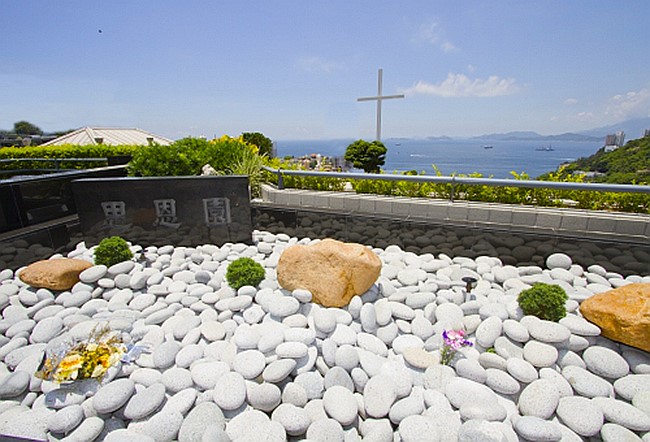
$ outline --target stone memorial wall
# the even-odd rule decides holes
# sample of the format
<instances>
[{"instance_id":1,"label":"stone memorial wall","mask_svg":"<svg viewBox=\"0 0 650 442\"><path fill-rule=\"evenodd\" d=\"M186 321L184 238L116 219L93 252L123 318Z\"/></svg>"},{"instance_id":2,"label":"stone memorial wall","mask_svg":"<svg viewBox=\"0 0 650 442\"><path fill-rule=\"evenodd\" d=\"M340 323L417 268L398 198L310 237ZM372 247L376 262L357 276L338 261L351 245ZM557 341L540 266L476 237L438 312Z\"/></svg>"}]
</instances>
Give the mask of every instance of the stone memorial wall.
<instances>
[{"instance_id":1,"label":"stone memorial wall","mask_svg":"<svg viewBox=\"0 0 650 442\"><path fill-rule=\"evenodd\" d=\"M109 179L86 179L74 181L72 186L82 233L88 244L96 244L103 238L116 235L133 242L145 245L163 245L188 246L206 244L222 245L227 242L252 243L252 225L248 176L212 176L207 177L185 177L163 178L158 177Z\"/></svg>"}]
</instances>

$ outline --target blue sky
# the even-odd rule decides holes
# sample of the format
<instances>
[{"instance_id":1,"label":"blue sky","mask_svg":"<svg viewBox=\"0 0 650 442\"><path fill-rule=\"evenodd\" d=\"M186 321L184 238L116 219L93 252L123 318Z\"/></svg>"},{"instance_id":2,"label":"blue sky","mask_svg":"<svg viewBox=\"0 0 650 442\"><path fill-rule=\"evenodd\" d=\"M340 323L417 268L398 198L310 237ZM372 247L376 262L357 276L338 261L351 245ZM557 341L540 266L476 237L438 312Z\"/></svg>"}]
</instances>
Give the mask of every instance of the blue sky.
<instances>
[{"instance_id":1,"label":"blue sky","mask_svg":"<svg viewBox=\"0 0 650 442\"><path fill-rule=\"evenodd\" d=\"M384 94L406 93L406 99L384 102L382 137L461 136L529 129L546 135L588 129L650 114L650 59L648 55L650 3L646 0L612 1L393 1L373 0L193 1L159 0L65 1L3 0L0 6L2 21L0 46L0 129L10 129L18 120L27 120L48 131L94 126L139 127L174 139L189 136L237 135L244 131L259 131L274 139L373 138L375 131L375 103L358 103L355 98L376 94L377 68L384 68Z\"/></svg>"}]
</instances>

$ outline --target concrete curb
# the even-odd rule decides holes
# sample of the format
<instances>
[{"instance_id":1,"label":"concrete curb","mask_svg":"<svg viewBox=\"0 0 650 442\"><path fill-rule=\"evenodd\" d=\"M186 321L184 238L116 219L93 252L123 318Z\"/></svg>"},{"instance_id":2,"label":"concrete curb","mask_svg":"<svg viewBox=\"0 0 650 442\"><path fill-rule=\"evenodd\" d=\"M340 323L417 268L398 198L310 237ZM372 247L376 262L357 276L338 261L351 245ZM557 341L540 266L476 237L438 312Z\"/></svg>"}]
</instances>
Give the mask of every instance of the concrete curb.
<instances>
[{"instance_id":1,"label":"concrete curb","mask_svg":"<svg viewBox=\"0 0 650 442\"><path fill-rule=\"evenodd\" d=\"M262 186L262 200L266 203L279 207L327 210L350 214L381 216L404 220L425 221L441 224L461 225L491 229L508 230L571 236L581 238L631 242L650 245L650 215L557 208L460 201L452 202L447 200L399 197L338 192L317 191L293 189L279 190L273 186L266 184Z\"/></svg>"}]
</instances>

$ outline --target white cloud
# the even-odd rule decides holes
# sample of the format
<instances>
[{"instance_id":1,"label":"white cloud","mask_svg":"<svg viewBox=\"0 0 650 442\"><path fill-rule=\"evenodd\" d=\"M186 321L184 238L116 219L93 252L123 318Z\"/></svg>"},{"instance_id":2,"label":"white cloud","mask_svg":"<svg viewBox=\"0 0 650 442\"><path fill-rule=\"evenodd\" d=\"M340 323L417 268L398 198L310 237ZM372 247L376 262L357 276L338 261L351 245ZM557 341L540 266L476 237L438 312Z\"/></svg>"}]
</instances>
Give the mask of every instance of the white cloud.
<instances>
[{"instance_id":1,"label":"white cloud","mask_svg":"<svg viewBox=\"0 0 650 442\"><path fill-rule=\"evenodd\" d=\"M444 41L440 46L443 51L447 53L452 52L458 51L458 49L455 45L448 41Z\"/></svg>"},{"instance_id":2,"label":"white cloud","mask_svg":"<svg viewBox=\"0 0 650 442\"><path fill-rule=\"evenodd\" d=\"M295 64L299 69L309 72L321 72L330 73L337 70L341 68L341 65L338 63L333 61L327 60L317 56L310 56L298 59Z\"/></svg>"},{"instance_id":3,"label":"white cloud","mask_svg":"<svg viewBox=\"0 0 650 442\"><path fill-rule=\"evenodd\" d=\"M472 79L463 74L459 74L449 73L445 80L437 84L433 84L423 81L419 81L413 86L402 91L406 94L411 95L423 94L444 97L493 97L513 94L519 91L519 87L514 78L501 78L497 76L491 76L484 80L479 78Z\"/></svg>"},{"instance_id":4,"label":"white cloud","mask_svg":"<svg viewBox=\"0 0 650 442\"><path fill-rule=\"evenodd\" d=\"M444 30L437 21L434 20L420 27L418 36L418 40L423 41L438 47L446 53L458 51L459 50L453 43L446 39Z\"/></svg>"},{"instance_id":5,"label":"white cloud","mask_svg":"<svg viewBox=\"0 0 650 442\"><path fill-rule=\"evenodd\" d=\"M578 100L574 98L569 98L564 101L565 106L566 105L570 105L568 106L576 105L578 102Z\"/></svg>"},{"instance_id":6,"label":"white cloud","mask_svg":"<svg viewBox=\"0 0 650 442\"><path fill-rule=\"evenodd\" d=\"M591 112L584 111L576 114L575 117L578 121L590 122L595 120L596 117L593 112Z\"/></svg>"},{"instance_id":7,"label":"white cloud","mask_svg":"<svg viewBox=\"0 0 650 442\"><path fill-rule=\"evenodd\" d=\"M619 120L638 117L645 117L650 115L650 89L643 88L638 91L631 91L624 94L619 94L612 97L607 101L605 108L605 115Z\"/></svg>"}]
</instances>

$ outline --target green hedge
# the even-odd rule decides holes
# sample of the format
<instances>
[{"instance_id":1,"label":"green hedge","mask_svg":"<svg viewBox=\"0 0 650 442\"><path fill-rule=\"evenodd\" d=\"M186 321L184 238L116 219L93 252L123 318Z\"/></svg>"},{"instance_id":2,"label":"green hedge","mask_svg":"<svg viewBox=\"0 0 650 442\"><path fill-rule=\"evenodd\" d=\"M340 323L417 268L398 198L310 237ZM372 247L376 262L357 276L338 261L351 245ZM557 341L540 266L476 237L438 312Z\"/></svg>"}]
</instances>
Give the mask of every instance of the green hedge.
<instances>
[{"instance_id":1,"label":"green hedge","mask_svg":"<svg viewBox=\"0 0 650 442\"><path fill-rule=\"evenodd\" d=\"M135 145L76 145L66 144L68 145L48 146L8 147L0 148L0 159L31 158L50 158L54 159L71 158L104 158L109 156L132 155L139 149L143 148L143 146ZM31 169L35 169L54 168L54 162L50 163L46 163L38 161L20 161L18 162L12 162L0 163L0 170ZM62 161L59 168L68 169L85 169L106 166L106 161L94 162Z\"/></svg>"},{"instance_id":2,"label":"green hedge","mask_svg":"<svg viewBox=\"0 0 650 442\"><path fill-rule=\"evenodd\" d=\"M460 200L554 207L568 207L593 210L605 210L640 213L650 213L650 199L647 194L567 190L542 188L496 187L480 185L455 184L454 189L454 200ZM369 180L348 180L356 193L374 194L396 196L450 199L452 188L451 184L441 183L421 183L402 181ZM284 187L317 190L343 190L346 180L332 178L283 176ZM556 174L549 174L546 180L561 182L584 182L583 176L560 176ZM510 172L515 180L531 180L526 173L519 174ZM278 184L275 174L267 173L268 182ZM474 173L467 175L455 175L459 177L482 178L482 174ZM297 169L297 166L283 166L284 169ZM434 166L438 176L442 176L441 172ZM405 175L416 175L413 171ZM277 168L276 164L271 166Z\"/></svg>"},{"instance_id":3,"label":"green hedge","mask_svg":"<svg viewBox=\"0 0 650 442\"><path fill-rule=\"evenodd\" d=\"M259 150L257 146L245 142L242 137L235 138L225 135L220 138L211 140L189 137L178 140L169 145L155 145L144 147L136 152L128 167L128 173L132 176L193 176L201 174L203 166L210 165L218 175L248 175L252 196L257 198L260 194L260 186L263 177L261 168L267 156L258 154Z\"/></svg>"},{"instance_id":4,"label":"green hedge","mask_svg":"<svg viewBox=\"0 0 650 442\"><path fill-rule=\"evenodd\" d=\"M346 183L345 179L323 177L303 176L283 175L283 183L285 187L291 188L324 191L343 191ZM275 169L296 170L306 170L302 167L289 161L281 160L276 158L265 161L268 166ZM278 179L276 174L265 171L265 181L271 183L278 185Z\"/></svg>"}]
</instances>

